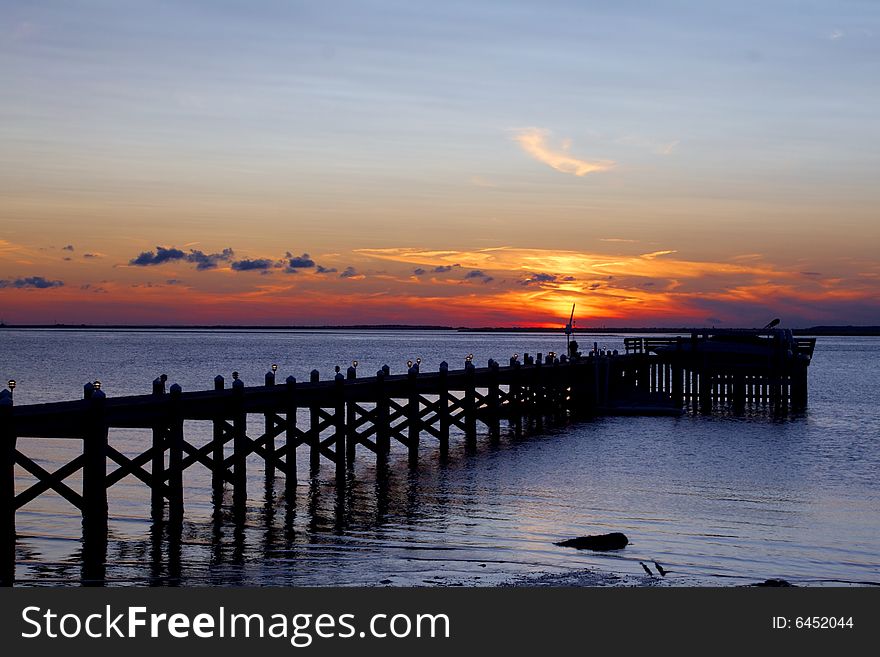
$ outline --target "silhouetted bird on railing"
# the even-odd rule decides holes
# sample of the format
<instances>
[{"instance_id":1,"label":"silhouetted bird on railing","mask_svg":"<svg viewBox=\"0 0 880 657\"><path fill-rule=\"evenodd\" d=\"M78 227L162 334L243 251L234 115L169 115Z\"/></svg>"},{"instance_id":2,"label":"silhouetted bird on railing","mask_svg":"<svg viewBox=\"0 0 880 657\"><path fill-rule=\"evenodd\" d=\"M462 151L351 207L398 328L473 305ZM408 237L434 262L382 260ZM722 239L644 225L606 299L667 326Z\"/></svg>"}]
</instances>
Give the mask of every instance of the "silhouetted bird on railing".
<instances>
[{"instance_id":1,"label":"silhouetted bird on railing","mask_svg":"<svg viewBox=\"0 0 880 657\"><path fill-rule=\"evenodd\" d=\"M659 574L663 577L665 577L667 572L658 562L654 561L653 562L653 563Z\"/></svg>"},{"instance_id":2,"label":"silhouetted bird on railing","mask_svg":"<svg viewBox=\"0 0 880 657\"><path fill-rule=\"evenodd\" d=\"M640 564L648 575L649 576L653 577L653 573L652 572L646 564L642 562L640 562Z\"/></svg>"}]
</instances>

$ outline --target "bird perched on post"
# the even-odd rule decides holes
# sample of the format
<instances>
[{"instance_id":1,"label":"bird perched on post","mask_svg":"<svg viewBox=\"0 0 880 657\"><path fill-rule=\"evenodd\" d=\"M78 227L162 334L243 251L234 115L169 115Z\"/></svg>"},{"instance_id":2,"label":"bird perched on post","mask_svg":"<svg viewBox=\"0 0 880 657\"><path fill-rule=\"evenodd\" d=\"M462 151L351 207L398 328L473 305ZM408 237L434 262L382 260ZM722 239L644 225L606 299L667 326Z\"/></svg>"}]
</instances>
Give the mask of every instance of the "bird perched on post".
<instances>
[{"instance_id":1,"label":"bird perched on post","mask_svg":"<svg viewBox=\"0 0 880 657\"><path fill-rule=\"evenodd\" d=\"M665 577L667 572L658 562L654 561L653 560L654 565L658 572L662 577Z\"/></svg>"},{"instance_id":2,"label":"bird perched on post","mask_svg":"<svg viewBox=\"0 0 880 657\"><path fill-rule=\"evenodd\" d=\"M652 572L646 564L642 562L640 562L640 564L648 575L649 576L653 577L653 573Z\"/></svg>"}]
</instances>

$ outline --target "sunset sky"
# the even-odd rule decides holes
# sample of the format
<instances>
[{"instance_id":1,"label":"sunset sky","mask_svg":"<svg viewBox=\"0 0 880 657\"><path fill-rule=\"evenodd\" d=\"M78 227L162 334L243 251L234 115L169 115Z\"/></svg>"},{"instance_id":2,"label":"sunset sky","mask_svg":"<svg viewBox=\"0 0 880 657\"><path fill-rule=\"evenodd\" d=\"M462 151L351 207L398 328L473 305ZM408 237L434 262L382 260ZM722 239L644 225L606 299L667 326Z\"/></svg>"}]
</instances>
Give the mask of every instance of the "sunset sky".
<instances>
[{"instance_id":1,"label":"sunset sky","mask_svg":"<svg viewBox=\"0 0 880 657\"><path fill-rule=\"evenodd\" d=\"M789 2L465 1L77 1L5 0L0 6L0 320L9 323L328 324L560 325L574 301L580 326L757 326L779 316L785 326L880 323L880 2Z\"/></svg>"}]
</instances>

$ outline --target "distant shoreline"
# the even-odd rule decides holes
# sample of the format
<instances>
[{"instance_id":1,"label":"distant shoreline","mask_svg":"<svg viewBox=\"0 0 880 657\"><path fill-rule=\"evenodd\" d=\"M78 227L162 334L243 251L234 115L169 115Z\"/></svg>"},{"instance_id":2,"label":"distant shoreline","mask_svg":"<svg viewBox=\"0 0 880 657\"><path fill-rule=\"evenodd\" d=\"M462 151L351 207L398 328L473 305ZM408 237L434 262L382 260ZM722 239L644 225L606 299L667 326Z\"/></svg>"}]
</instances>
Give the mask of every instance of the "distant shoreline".
<instances>
[{"instance_id":1,"label":"distant shoreline","mask_svg":"<svg viewBox=\"0 0 880 657\"><path fill-rule=\"evenodd\" d=\"M444 331L468 333L561 333L563 328L509 327L461 327L434 325L412 325L398 324L376 325L329 325L311 326L293 325L289 326L245 325L134 325L114 324L110 325L90 324L0 324L0 329L103 330L135 331L142 330L228 330L251 331L320 331L343 330L384 331ZM576 327L575 335L604 334L652 333L659 334L686 334L696 330L713 330L705 327ZM791 329L795 335L872 337L880 335L880 326L836 326L827 325Z\"/></svg>"}]
</instances>

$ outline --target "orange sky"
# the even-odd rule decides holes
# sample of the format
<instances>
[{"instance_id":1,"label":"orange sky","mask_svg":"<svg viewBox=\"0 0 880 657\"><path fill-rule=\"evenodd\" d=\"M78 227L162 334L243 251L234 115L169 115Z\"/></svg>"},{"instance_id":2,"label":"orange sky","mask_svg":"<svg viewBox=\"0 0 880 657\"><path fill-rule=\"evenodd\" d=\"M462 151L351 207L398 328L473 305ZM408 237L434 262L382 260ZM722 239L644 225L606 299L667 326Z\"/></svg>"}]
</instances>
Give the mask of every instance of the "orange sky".
<instances>
[{"instance_id":1,"label":"orange sky","mask_svg":"<svg viewBox=\"0 0 880 657\"><path fill-rule=\"evenodd\" d=\"M834 263L834 273L808 270L809 263L772 264L760 254L743 254L722 260L699 260L667 248L641 252L639 242L606 237L604 252L499 246L467 251L406 248L358 249L334 253L246 253L220 246L204 250L193 246L163 252L154 248L131 252L128 261L76 244L30 248L3 240L0 249L5 267L43 274L4 279L2 317L7 323L246 324L301 325L371 323L396 323L480 326L491 325L559 326L575 302L580 326L698 325L753 326L777 316L785 316L789 325L873 321L880 269L876 263L843 258Z\"/></svg>"},{"instance_id":2,"label":"orange sky","mask_svg":"<svg viewBox=\"0 0 880 657\"><path fill-rule=\"evenodd\" d=\"M880 12L874 6L819 2L810 12L755 4L650 6L636 15L612 3L429 3L406 9L384 2L259 5L260 11L196 0L153 11L149 5L10 2L0 17L0 299L0 319L6 323L221 324L308 325L370 323L560 326L575 302L580 326L760 326L778 316L785 326L880 323L880 185L880 119L876 64L880 59Z\"/></svg>"}]
</instances>

